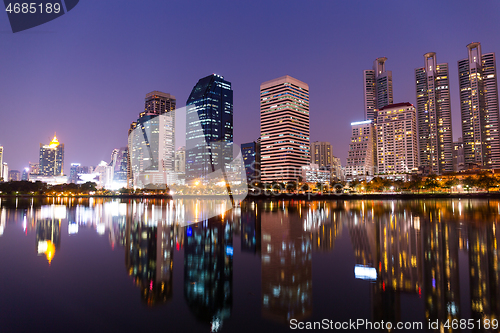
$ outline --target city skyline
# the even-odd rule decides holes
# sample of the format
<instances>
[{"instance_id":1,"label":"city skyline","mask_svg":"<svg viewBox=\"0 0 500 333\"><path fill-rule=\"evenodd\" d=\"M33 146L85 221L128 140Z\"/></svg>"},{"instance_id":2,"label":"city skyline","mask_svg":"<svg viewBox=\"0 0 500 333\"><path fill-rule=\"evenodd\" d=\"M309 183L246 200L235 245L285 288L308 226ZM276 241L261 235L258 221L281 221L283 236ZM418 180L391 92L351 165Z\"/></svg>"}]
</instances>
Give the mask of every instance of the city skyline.
<instances>
[{"instance_id":1,"label":"city skyline","mask_svg":"<svg viewBox=\"0 0 500 333\"><path fill-rule=\"evenodd\" d=\"M108 160L110 151L125 145L127 138L124 130L142 108L141 97L148 91L157 90L169 92L182 101L186 99L193 81L214 72L229 77L234 87L234 142L238 144L258 139L258 87L261 82L284 75L298 77L311 86L311 141L334 141L333 154L345 162L350 134L349 124L364 118L362 72L378 57L388 57L387 69L392 71L395 102L409 101L416 106L414 70L421 66L423 53L437 52L440 62L449 63L453 141L461 136L457 61L464 58L465 46L472 42L480 42L487 52L500 52L500 47L492 31L498 31L498 22L488 19L500 5L488 2L491 10L486 13L478 6L470 8L463 2L448 4L433 4L437 10L428 14L422 2L405 4L389 1L382 7L369 3L359 7L347 4L308 4L306 12L317 16L313 19L303 16L303 2L295 1L283 12L281 6L271 5L268 13L260 13L250 5L214 4L177 4L167 8L174 13L186 12L187 6L191 9L188 21L177 17L165 24L151 22L143 27L138 23L145 19L136 5L119 6L110 18L106 13L115 3L100 4L105 12L98 14L91 4L80 5L79 9L43 26L22 33L1 35L7 45L0 53L5 62L1 64L0 97L3 109L2 123L13 124L3 128L0 143L4 148L4 160L11 169L21 170L37 159L37 142L48 141L55 130L66 145L66 175L70 164L95 165L102 160ZM206 61L196 62L192 51L198 47L189 42L211 15L219 20L227 15L232 30L228 36L228 50L222 59L208 53ZM300 16L305 20L305 29L295 36L287 36L281 41L266 41L258 48L253 47L264 31L282 26L287 18ZM397 29L389 29L383 38L364 35L370 17L382 11L393 16L393 23L401 26ZM157 52L147 55L140 54L143 47L152 40L167 36L175 24L181 31L169 44L182 52ZM484 17L474 31L460 25L460 18L481 13ZM433 26L417 28L402 23L420 17L424 12L432 18ZM423 33L438 30L446 37L417 38ZM249 30L252 14L263 22L262 27ZM322 31L331 32L325 43L317 37ZM295 39L301 39L306 47L295 51ZM335 62L348 59L349 66L337 66ZM5 20L0 22L0 30L9 31ZM74 41L63 45L59 40L68 40L68 32ZM203 40L202 45L212 51L213 46ZM129 28L120 22L128 20L134 28ZM189 27L185 21L200 22ZM94 22L88 30L88 21ZM397 14L406 13L404 19ZM23 53L27 49L37 51ZM442 18L441 12L449 13ZM30 134L19 136L24 131Z\"/></svg>"}]
</instances>

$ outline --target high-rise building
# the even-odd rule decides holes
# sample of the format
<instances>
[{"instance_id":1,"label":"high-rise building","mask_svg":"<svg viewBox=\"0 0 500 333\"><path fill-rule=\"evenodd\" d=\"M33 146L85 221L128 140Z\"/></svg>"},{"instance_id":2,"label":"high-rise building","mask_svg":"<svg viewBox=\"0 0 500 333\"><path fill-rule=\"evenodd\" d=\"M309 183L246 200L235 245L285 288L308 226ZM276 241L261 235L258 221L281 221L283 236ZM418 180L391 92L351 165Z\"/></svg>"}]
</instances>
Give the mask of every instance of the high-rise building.
<instances>
[{"instance_id":1,"label":"high-rise building","mask_svg":"<svg viewBox=\"0 0 500 333\"><path fill-rule=\"evenodd\" d=\"M10 172L9 170L8 179L10 181L20 181L21 179L21 174L19 170L11 170Z\"/></svg>"},{"instance_id":2,"label":"high-rise building","mask_svg":"<svg viewBox=\"0 0 500 333\"><path fill-rule=\"evenodd\" d=\"M64 173L63 165L64 163L64 144L60 143L55 135L51 142L47 145L40 144L39 167L39 174L43 176L62 176Z\"/></svg>"},{"instance_id":3,"label":"high-rise building","mask_svg":"<svg viewBox=\"0 0 500 333\"><path fill-rule=\"evenodd\" d=\"M218 170L224 171L227 166L233 161L233 92L231 88L231 83L219 75L213 74L199 80L193 88L191 93L186 102L186 180L191 181L200 178L206 180L208 175Z\"/></svg>"},{"instance_id":4,"label":"high-rise building","mask_svg":"<svg viewBox=\"0 0 500 333\"><path fill-rule=\"evenodd\" d=\"M376 125L377 137L377 159L378 173L393 174L400 174L414 172L418 167L418 151L415 107L410 103L397 103L381 108L377 113Z\"/></svg>"},{"instance_id":5,"label":"high-rise building","mask_svg":"<svg viewBox=\"0 0 500 333\"><path fill-rule=\"evenodd\" d=\"M3 177L2 168L3 164L3 146L0 146L0 181Z\"/></svg>"},{"instance_id":6,"label":"high-rise building","mask_svg":"<svg viewBox=\"0 0 500 333\"><path fill-rule=\"evenodd\" d=\"M364 120L366 121L355 122L351 123L352 131L351 141L349 147L347 162L345 173L346 177L351 179L358 178L364 178L364 176L373 176L376 172L376 151L375 128L373 120Z\"/></svg>"},{"instance_id":7,"label":"high-rise building","mask_svg":"<svg viewBox=\"0 0 500 333\"><path fill-rule=\"evenodd\" d=\"M317 164L320 168L323 167L332 166L333 164L332 145L328 142L322 142L316 141L311 143L310 147L311 155L311 164Z\"/></svg>"},{"instance_id":8,"label":"high-rise building","mask_svg":"<svg viewBox=\"0 0 500 333\"><path fill-rule=\"evenodd\" d=\"M464 154L464 146L462 138L460 137L457 142L453 142L453 171L456 172L461 171L465 169Z\"/></svg>"},{"instance_id":9,"label":"high-rise building","mask_svg":"<svg viewBox=\"0 0 500 333\"><path fill-rule=\"evenodd\" d=\"M449 72L447 63L437 64L436 55L433 51L424 55L424 67L415 69L416 90L417 104L417 121L419 156L419 166L434 174L440 174L453 171L452 154L453 145L449 81Z\"/></svg>"},{"instance_id":10,"label":"high-rise building","mask_svg":"<svg viewBox=\"0 0 500 333\"><path fill-rule=\"evenodd\" d=\"M250 183L254 181L260 181L260 163L261 165L260 156L260 142L255 142L246 143L242 144L241 147L242 155L246 173L247 182Z\"/></svg>"},{"instance_id":11,"label":"high-rise building","mask_svg":"<svg viewBox=\"0 0 500 333\"><path fill-rule=\"evenodd\" d=\"M393 94L392 71L386 71L385 66L386 57L376 58L373 64L373 70L364 70L363 74L364 84L365 119L366 120L375 120L376 116L376 110L393 103Z\"/></svg>"},{"instance_id":12,"label":"high-rise building","mask_svg":"<svg viewBox=\"0 0 500 333\"><path fill-rule=\"evenodd\" d=\"M468 58L458 61L460 96L460 103L462 122L462 135L464 146L464 155L466 167L472 164L485 168L500 168L500 144L499 121L499 107L495 53L482 54L480 42L467 45L468 53Z\"/></svg>"},{"instance_id":13,"label":"high-rise building","mask_svg":"<svg viewBox=\"0 0 500 333\"><path fill-rule=\"evenodd\" d=\"M174 168L175 126L175 114L176 100L174 96L164 92L154 91L145 95L145 111L141 112L137 121L132 124L129 130L128 147L128 151L131 155L130 160L130 179L135 187L143 187L149 184L164 185L168 183L167 174L173 172Z\"/></svg>"},{"instance_id":14,"label":"high-rise building","mask_svg":"<svg viewBox=\"0 0 500 333\"><path fill-rule=\"evenodd\" d=\"M260 89L261 123L261 182L278 182L297 181L301 175L301 167L308 164L310 160L309 99L309 86L305 83L287 75L261 84Z\"/></svg>"}]
</instances>

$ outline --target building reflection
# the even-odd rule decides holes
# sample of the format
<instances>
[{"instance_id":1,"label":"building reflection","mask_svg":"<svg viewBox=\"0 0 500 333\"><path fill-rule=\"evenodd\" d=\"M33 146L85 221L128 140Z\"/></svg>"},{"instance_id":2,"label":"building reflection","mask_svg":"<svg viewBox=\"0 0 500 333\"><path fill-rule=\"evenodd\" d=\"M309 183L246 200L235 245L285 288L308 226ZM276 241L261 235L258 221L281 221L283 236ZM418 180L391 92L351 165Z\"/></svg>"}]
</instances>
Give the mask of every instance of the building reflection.
<instances>
[{"instance_id":1,"label":"building reflection","mask_svg":"<svg viewBox=\"0 0 500 333\"><path fill-rule=\"evenodd\" d=\"M498 242L500 241L496 224L486 223L483 225L472 225L468 226L469 242L470 289L470 298L471 302L472 318L476 320L481 319L486 319L490 320L499 319L500 311L500 280Z\"/></svg>"},{"instance_id":2,"label":"building reflection","mask_svg":"<svg viewBox=\"0 0 500 333\"><path fill-rule=\"evenodd\" d=\"M261 225L262 235L261 271L262 303L262 313L263 317L278 321L284 324L288 324L290 319L302 320L310 316L312 312L312 251L311 232L307 230L311 221L304 220L307 210L303 208L301 203L279 202L265 202L261 211L262 221Z\"/></svg>"},{"instance_id":3,"label":"building reflection","mask_svg":"<svg viewBox=\"0 0 500 333\"><path fill-rule=\"evenodd\" d=\"M130 206L130 210L126 217L125 236L125 262L128 273L133 276L135 284L141 289L141 294L142 300L150 306L152 306L164 303L171 299L173 295L173 263L176 234L178 229L169 218L168 207L155 211L155 206L146 206L139 210L136 207ZM120 235L120 227L116 227L117 232L114 233Z\"/></svg>"},{"instance_id":4,"label":"building reflection","mask_svg":"<svg viewBox=\"0 0 500 333\"><path fill-rule=\"evenodd\" d=\"M261 249L261 214L259 211L260 203L252 201L252 202L246 201L242 202L241 209L241 251L260 255Z\"/></svg>"},{"instance_id":5,"label":"building reflection","mask_svg":"<svg viewBox=\"0 0 500 333\"><path fill-rule=\"evenodd\" d=\"M66 207L61 205L52 205L50 206L43 206L38 210L36 212L36 237L37 251L39 255L45 255L47 260L50 265L55 253L60 250L61 236L61 220L66 217Z\"/></svg>"},{"instance_id":6,"label":"building reflection","mask_svg":"<svg viewBox=\"0 0 500 333\"><path fill-rule=\"evenodd\" d=\"M212 331L218 331L222 328L223 322L229 318L231 314L233 299L232 289L233 285L233 236L232 221L223 215L206 220L202 222L190 225L184 228L185 241L184 252L184 296L187 304L194 316L199 320L206 323L210 323Z\"/></svg>"}]
</instances>

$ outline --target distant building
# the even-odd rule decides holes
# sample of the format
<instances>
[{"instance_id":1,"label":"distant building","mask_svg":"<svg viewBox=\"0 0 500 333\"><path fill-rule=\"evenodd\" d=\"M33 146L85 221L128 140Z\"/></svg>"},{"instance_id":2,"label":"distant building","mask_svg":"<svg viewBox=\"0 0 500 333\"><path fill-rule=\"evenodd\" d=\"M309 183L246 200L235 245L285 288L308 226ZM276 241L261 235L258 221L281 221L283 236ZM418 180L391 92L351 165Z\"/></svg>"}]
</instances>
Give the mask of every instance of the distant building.
<instances>
[{"instance_id":1,"label":"distant building","mask_svg":"<svg viewBox=\"0 0 500 333\"><path fill-rule=\"evenodd\" d=\"M312 164L316 164L321 167L332 166L333 164L332 146L330 142L322 142L316 141L310 144L311 159L310 162Z\"/></svg>"},{"instance_id":2,"label":"distant building","mask_svg":"<svg viewBox=\"0 0 500 333\"><path fill-rule=\"evenodd\" d=\"M127 174L128 152L128 147L123 147L119 149L114 149L111 156L111 160L109 164L112 169L112 176L111 189L118 189L123 187L127 187Z\"/></svg>"},{"instance_id":3,"label":"distant building","mask_svg":"<svg viewBox=\"0 0 500 333\"><path fill-rule=\"evenodd\" d=\"M449 72L447 63L437 64L436 55L434 52L424 54L425 66L415 69L416 90L417 104L417 120L419 155L419 166L427 169L434 174L440 174L453 171L453 156L452 149L453 143L451 119L450 89L449 86Z\"/></svg>"},{"instance_id":4,"label":"distant building","mask_svg":"<svg viewBox=\"0 0 500 333\"><path fill-rule=\"evenodd\" d=\"M26 181L29 180L29 168L24 168L22 174L21 179L22 181Z\"/></svg>"},{"instance_id":5,"label":"distant building","mask_svg":"<svg viewBox=\"0 0 500 333\"><path fill-rule=\"evenodd\" d=\"M149 184L160 185L164 185L168 183L168 174L173 172L174 166L175 126L175 111L176 101L175 97L170 94L154 91L145 95L145 111L141 112L137 121L132 123L129 130L128 145L128 151L125 160L128 161L126 171L127 176L125 183L131 186L143 188ZM124 158L124 150L122 149L120 160ZM125 167L120 164L118 168Z\"/></svg>"},{"instance_id":6,"label":"distant building","mask_svg":"<svg viewBox=\"0 0 500 333\"><path fill-rule=\"evenodd\" d=\"M331 180L331 174L330 167L321 167L317 164L310 164L306 166L302 166L302 181L308 183L316 183L329 184Z\"/></svg>"},{"instance_id":7,"label":"distant building","mask_svg":"<svg viewBox=\"0 0 500 333\"><path fill-rule=\"evenodd\" d=\"M345 169L345 176L350 179L355 179L364 178L367 176L373 176L376 172L376 152L375 129L374 122L371 120L364 120L366 121L355 122L351 123L352 131L351 142L350 140L347 162Z\"/></svg>"},{"instance_id":8,"label":"distant building","mask_svg":"<svg viewBox=\"0 0 500 333\"><path fill-rule=\"evenodd\" d=\"M393 103L393 94L392 71L386 71L385 66L385 62L387 58L383 57L375 59L372 70L366 70L363 72L364 86L365 120L370 120L374 121L376 117L376 110Z\"/></svg>"},{"instance_id":9,"label":"distant building","mask_svg":"<svg viewBox=\"0 0 500 333\"><path fill-rule=\"evenodd\" d=\"M1 172L4 177L2 177L4 181L7 181L8 179L8 164L5 162L4 161L2 165L0 165Z\"/></svg>"},{"instance_id":10,"label":"distant building","mask_svg":"<svg viewBox=\"0 0 500 333\"><path fill-rule=\"evenodd\" d=\"M453 142L453 171L456 172L460 171L465 170L464 149L464 144L462 138L460 137L457 142Z\"/></svg>"},{"instance_id":11,"label":"distant building","mask_svg":"<svg viewBox=\"0 0 500 333\"><path fill-rule=\"evenodd\" d=\"M378 173L385 174L393 173L394 174L410 173L418 170L418 149L416 123L416 111L414 106L409 103L400 103L385 106L377 112L376 126L377 138L377 159Z\"/></svg>"},{"instance_id":12,"label":"distant building","mask_svg":"<svg viewBox=\"0 0 500 333\"><path fill-rule=\"evenodd\" d=\"M280 182L297 181L302 172L301 167L310 163L309 99L309 86L303 82L287 75L261 84L260 89L261 125L261 181L270 183L275 181Z\"/></svg>"},{"instance_id":13,"label":"distant building","mask_svg":"<svg viewBox=\"0 0 500 333\"><path fill-rule=\"evenodd\" d=\"M9 181L20 181L21 179L21 175L20 171L16 170L11 170L10 172L9 170L8 177Z\"/></svg>"},{"instance_id":14,"label":"distant building","mask_svg":"<svg viewBox=\"0 0 500 333\"><path fill-rule=\"evenodd\" d=\"M224 173L226 167L233 161L233 93L230 82L220 75L213 74L199 80L192 90L186 102L186 160L185 165L187 182L197 179L207 180L210 174L220 170Z\"/></svg>"},{"instance_id":15,"label":"distant building","mask_svg":"<svg viewBox=\"0 0 500 333\"><path fill-rule=\"evenodd\" d=\"M30 174L36 175L40 174L40 165L39 163L29 162L29 174L32 175Z\"/></svg>"},{"instance_id":16,"label":"distant building","mask_svg":"<svg viewBox=\"0 0 500 333\"><path fill-rule=\"evenodd\" d=\"M245 143L241 145L241 149L243 160L245 166L247 182L250 183L254 181L260 181L261 166L260 155L260 142L255 142Z\"/></svg>"},{"instance_id":17,"label":"distant building","mask_svg":"<svg viewBox=\"0 0 500 333\"><path fill-rule=\"evenodd\" d=\"M0 146L0 181L3 177L3 166L2 168L3 164L3 146Z\"/></svg>"},{"instance_id":18,"label":"distant building","mask_svg":"<svg viewBox=\"0 0 500 333\"><path fill-rule=\"evenodd\" d=\"M178 173L185 173L185 160L186 156L185 148L184 146L182 147L180 147L175 153L175 166L174 171Z\"/></svg>"},{"instance_id":19,"label":"distant building","mask_svg":"<svg viewBox=\"0 0 500 333\"><path fill-rule=\"evenodd\" d=\"M472 43L467 46L469 58L458 61L461 117L462 121L462 135L464 146L464 157L466 165L476 164L483 168L500 168L500 143L499 120L499 105L497 79L495 53L482 54L480 43Z\"/></svg>"},{"instance_id":20,"label":"distant building","mask_svg":"<svg viewBox=\"0 0 500 333\"><path fill-rule=\"evenodd\" d=\"M60 144L55 135L49 145L44 145L40 142L40 149L39 162L40 170L39 174L43 176L63 176L64 171L63 167L64 161L64 144L61 143Z\"/></svg>"}]
</instances>

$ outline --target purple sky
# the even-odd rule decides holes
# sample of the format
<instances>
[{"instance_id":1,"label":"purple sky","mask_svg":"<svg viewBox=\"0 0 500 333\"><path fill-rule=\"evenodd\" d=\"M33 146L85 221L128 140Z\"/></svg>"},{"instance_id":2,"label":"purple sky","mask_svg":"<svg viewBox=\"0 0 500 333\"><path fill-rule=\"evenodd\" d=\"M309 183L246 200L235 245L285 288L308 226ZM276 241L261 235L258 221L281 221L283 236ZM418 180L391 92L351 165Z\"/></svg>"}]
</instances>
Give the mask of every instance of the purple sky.
<instances>
[{"instance_id":1,"label":"purple sky","mask_svg":"<svg viewBox=\"0 0 500 333\"><path fill-rule=\"evenodd\" d=\"M499 28L500 0L461 1L339 1L335 0L299 1L233 1L164 1L82 0L72 11L55 20L35 28L15 34L11 32L6 13L0 13L0 145L4 145L4 161L9 164L9 169L22 169L31 161L38 161L39 143L47 144L56 131L59 140L65 144L65 172L69 171L70 162L96 166L101 160L109 161L112 149L126 145L128 125L143 111L145 94L155 89L176 95L178 107L183 106L192 88L200 78L213 73L221 74L234 85L234 140L239 144L257 139L260 131L259 90L260 83L284 75L290 75L309 84L311 141L332 141L334 154L345 164L350 136L350 122L363 120L362 70L371 68L374 58L387 56L386 68L393 71L394 101L415 103L414 69L423 65L423 53L436 51L438 63L449 62L450 70L454 138L461 136L458 90L457 61L467 56L466 45L474 41L481 41L483 53L496 52L500 57Z\"/></svg>"}]
</instances>

